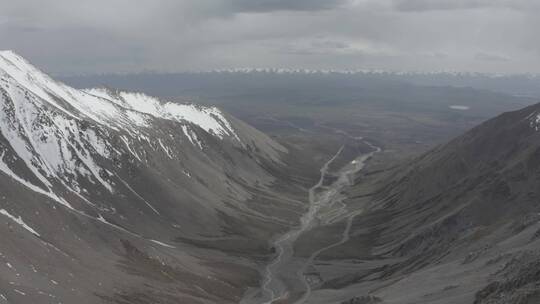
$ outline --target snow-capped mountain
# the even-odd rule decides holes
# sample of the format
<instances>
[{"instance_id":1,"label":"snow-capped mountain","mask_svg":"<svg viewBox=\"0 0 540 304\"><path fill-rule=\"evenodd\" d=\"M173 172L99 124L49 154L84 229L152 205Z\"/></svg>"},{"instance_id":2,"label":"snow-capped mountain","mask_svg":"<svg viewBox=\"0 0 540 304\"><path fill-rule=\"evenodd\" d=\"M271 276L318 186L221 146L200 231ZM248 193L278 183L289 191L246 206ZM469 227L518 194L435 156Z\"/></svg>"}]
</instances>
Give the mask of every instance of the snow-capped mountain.
<instances>
[{"instance_id":1,"label":"snow-capped mountain","mask_svg":"<svg viewBox=\"0 0 540 304\"><path fill-rule=\"evenodd\" d=\"M129 302L130 294L148 290L150 302L175 303L188 298L224 303L240 297L246 287L257 284L257 272L230 259L225 255L194 244L211 240L234 239L231 243L249 243L265 247L265 240L248 241L259 237L255 228L248 232L238 223L253 222L250 226L265 225L281 202L272 188L275 173L284 169L287 150L263 134L216 108L163 101L143 94L103 89L78 90L55 81L13 52L4 51L0 53L0 217L0 303L66 303ZM216 271L216 267L246 271L254 281L240 285L227 273ZM252 200L262 194L273 206L257 206ZM205 303L200 300L191 303Z\"/></svg>"}]
</instances>

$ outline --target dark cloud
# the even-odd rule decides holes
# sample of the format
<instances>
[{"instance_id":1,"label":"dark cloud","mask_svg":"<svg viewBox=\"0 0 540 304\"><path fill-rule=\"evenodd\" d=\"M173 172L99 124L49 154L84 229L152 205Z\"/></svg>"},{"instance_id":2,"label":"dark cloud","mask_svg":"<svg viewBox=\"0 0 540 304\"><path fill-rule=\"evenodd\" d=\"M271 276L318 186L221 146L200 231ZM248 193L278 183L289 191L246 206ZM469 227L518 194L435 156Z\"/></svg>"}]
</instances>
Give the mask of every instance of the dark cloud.
<instances>
[{"instance_id":1,"label":"dark cloud","mask_svg":"<svg viewBox=\"0 0 540 304\"><path fill-rule=\"evenodd\" d=\"M347 0L231 0L229 3L234 11L247 12L261 12L284 11L316 11L333 9L341 6L347 3Z\"/></svg>"},{"instance_id":2,"label":"dark cloud","mask_svg":"<svg viewBox=\"0 0 540 304\"><path fill-rule=\"evenodd\" d=\"M511 60L507 57L495 54L480 52L475 55L475 59L483 61L496 62L504 62L509 61Z\"/></svg>"},{"instance_id":3,"label":"dark cloud","mask_svg":"<svg viewBox=\"0 0 540 304\"><path fill-rule=\"evenodd\" d=\"M13 49L52 73L67 74L115 72L203 70L239 67L266 67L322 69L374 69L426 71L443 70L509 73L524 72L540 73L540 41L537 37L537 30L540 26L539 9L540 1L534 0L271 0L137 0L102 0L84 1L62 0L28 0L0 1L0 49Z\"/></svg>"},{"instance_id":4,"label":"dark cloud","mask_svg":"<svg viewBox=\"0 0 540 304\"><path fill-rule=\"evenodd\" d=\"M395 8L401 11L419 11L442 10L470 9L493 5L488 2L490 1L474 0L467 1L459 0L398 0L394 2ZM495 2L497 0L492 0Z\"/></svg>"},{"instance_id":5,"label":"dark cloud","mask_svg":"<svg viewBox=\"0 0 540 304\"><path fill-rule=\"evenodd\" d=\"M338 41L325 39L314 39L312 40L302 41L302 40L291 42L285 45L279 45L278 50L284 53L302 55L320 55L324 54L337 56L345 54L361 53L361 51L356 49L352 46L346 42L342 41Z\"/></svg>"},{"instance_id":6,"label":"dark cloud","mask_svg":"<svg viewBox=\"0 0 540 304\"><path fill-rule=\"evenodd\" d=\"M453 0L394 0L393 5L397 10L404 11L422 11L445 10L462 10L473 9L492 8L523 9L531 9L538 8L538 5L531 0Z\"/></svg>"}]
</instances>

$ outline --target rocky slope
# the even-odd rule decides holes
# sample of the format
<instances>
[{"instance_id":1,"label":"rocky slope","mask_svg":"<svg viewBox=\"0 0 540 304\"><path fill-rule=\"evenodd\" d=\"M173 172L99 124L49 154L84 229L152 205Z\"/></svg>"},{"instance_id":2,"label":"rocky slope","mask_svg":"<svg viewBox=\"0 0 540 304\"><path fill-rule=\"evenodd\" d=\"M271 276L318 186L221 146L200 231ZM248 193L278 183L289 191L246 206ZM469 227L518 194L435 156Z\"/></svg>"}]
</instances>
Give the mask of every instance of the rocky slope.
<instances>
[{"instance_id":1,"label":"rocky slope","mask_svg":"<svg viewBox=\"0 0 540 304\"><path fill-rule=\"evenodd\" d=\"M248 286L257 287L259 278L257 263L268 253L267 237L294 223L304 206L295 196L304 191L302 178L295 179L288 150L256 130L215 108L166 102L143 94L103 89L77 90L55 81L12 52L4 51L0 53L0 249L0 303L210 303L236 303Z\"/></svg>"},{"instance_id":2,"label":"rocky slope","mask_svg":"<svg viewBox=\"0 0 540 304\"><path fill-rule=\"evenodd\" d=\"M540 257L540 218L539 214L540 182L540 138L539 125L540 103L517 111L503 114L475 128L463 135L409 162L390 168L374 161L370 169L357 177L355 186L349 189L347 204L351 213L361 211L354 219L347 242L322 253L309 273L319 278L312 288L316 290L305 303L474 303L478 304L509 303L531 304L540 301L540 269L537 262ZM332 227L323 227L304 236L299 245L305 253L308 241L321 236L339 238L342 230L332 231Z\"/></svg>"}]
</instances>

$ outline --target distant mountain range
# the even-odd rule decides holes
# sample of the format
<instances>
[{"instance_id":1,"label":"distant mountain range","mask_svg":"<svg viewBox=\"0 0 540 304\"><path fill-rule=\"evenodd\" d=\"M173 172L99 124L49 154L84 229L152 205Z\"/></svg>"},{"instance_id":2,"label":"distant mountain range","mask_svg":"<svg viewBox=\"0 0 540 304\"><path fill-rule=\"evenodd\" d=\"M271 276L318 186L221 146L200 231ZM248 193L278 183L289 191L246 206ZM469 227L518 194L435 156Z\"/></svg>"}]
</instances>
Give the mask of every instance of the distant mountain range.
<instances>
[{"instance_id":1,"label":"distant mountain range","mask_svg":"<svg viewBox=\"0 0 540 304\"><path fill-rule=\"evenodd\" d=\"M464 87L485 90L519 96L534 97L540 97L540 75L530 74L516 75L469 73L436 72L428 73L372 71L307 70L291 69L270 69L245 68L202 72L164 73L153 72L134 74L121 74L87 75L58 77L64 81L78 88L94 87L104 85L122 88L143 90L152 94L172 96L180 96L184 93L203 88L210 89L225 88L243 88L247 89L259 87L265 84L270 87L289 87L293 88L322 85L324 87L344 87L374 85L383 86L405 84L420 86L432 86L439 87L443 86Z\"/></svg>"}]
</instances>

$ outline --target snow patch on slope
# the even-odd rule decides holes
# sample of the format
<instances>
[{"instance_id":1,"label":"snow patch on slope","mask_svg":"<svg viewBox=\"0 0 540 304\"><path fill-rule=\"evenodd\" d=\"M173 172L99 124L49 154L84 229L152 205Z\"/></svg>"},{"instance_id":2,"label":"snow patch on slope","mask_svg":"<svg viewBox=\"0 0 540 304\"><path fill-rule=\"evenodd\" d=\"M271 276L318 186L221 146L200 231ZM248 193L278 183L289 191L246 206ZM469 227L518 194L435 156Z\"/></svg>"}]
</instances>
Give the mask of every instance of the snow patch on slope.
<instances>
[{"instance_id":1,"label":"snow patch on slope","mask_svg":"<svg viewBox=\"0 0 540 304\"><path fill-rule=\"evenodd\" d=\"M532 128L536 131L540 131L540 113L536 112L534 112L528 116L527 119L529 120L529 124L531 128Z\"/></svg>"},{"instance_id":2,"label":"snow patch on slope","mask_svg":"<svg viewBox=\"0 0 540 304\"><path fill-rule=\"evenodd\" d=\"M450 105L449 108L455 110L469 110L470 108L469 106L459 105Z\"/></svg>"},{"instance_id":3,"label":"snow patch on slope","mask_svg":"<svg viewBox=\"0 0 540 304\"><path fill-rule=\"evenodd\" d=\"M9 176L19 183L26 187L35 192L46 196L63 205L69 209L73 210L73 207L67 202L63 199L50 192L44 190L39 187L34 185L28 181L20 177L11 170L3 160L5 151L0 157L0 171Z\"/></svg>"},{"instance_id":4,"label":"snow patch on slope","mask_svg":"<svg viewBox=\"0 0 540 304\"><path fill-rule=\"evenodd\" d=\"M181 127L183 132L187 137L192 144L197 146L202 149L202 147L203 147L201 142L198 138L196 134L186 126L182 125Z\"/></svg>"},{"instance_id":5,"label":"snow patch on slope","mask_svg":"<svg viewBox=\"0 0 540 304\"><path fill-rule=\"evenodd\" d=\"M169 248L174 248L172 249L177 248L173 246L160 241L155 240L151 239L150 242L157 244L161 246Z\"/></svg>"},{"instance_id":6,"label":"snow patch on slope","mask_svg":"<svg viewBox=\"0 0 540 304\"><path fill-rule=\"evenodd\" d=\"M9 218L15 222L28 231L35 235L39 237L41 235L33 229L24 222L21 217L17 217L12 215L7 211L4 209L0 209L0 214L1 214Z\"/></svg>"}]
</instances>

